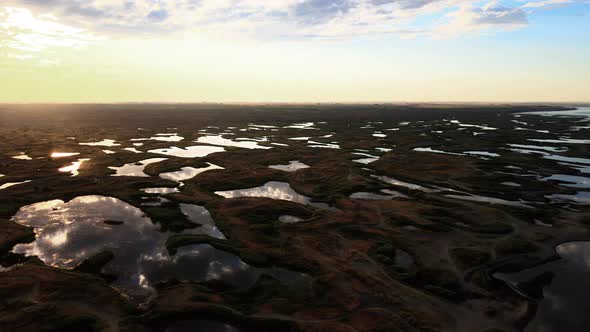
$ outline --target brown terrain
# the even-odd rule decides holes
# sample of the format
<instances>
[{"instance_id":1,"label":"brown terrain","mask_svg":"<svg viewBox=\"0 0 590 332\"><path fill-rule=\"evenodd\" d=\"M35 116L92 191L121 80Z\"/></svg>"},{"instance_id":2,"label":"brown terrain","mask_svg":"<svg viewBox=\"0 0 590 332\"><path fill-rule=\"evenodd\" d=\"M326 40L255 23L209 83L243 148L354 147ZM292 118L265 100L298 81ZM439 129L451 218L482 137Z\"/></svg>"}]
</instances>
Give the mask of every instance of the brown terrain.
<instances>
[{"instance_id":1,"label":"brown terrain","mask_svg":"<svg viewBox=\"0 0 590 332\"><path fill-rule=\"evenodd\" d=\"M492 276L496 271L517 271L555 258L555 246L566 241L590 239L590 216L587 207L549 202L546 195L576 193L556 183L514 173L534 172L542 177L554 174L574 174L572 169L554 161L509 151L505 144L527 144L529 138L552 138L567 126L560 122L535 123L542 117L522 115L531 126L544 126L550 133L514 130L513 113L560 108L537 106L327 105L0 105L0 175L0 184L29 181L0 191L0 331L183 331L170 327L178 321L210 321L226 323L241 331L521 331L535 313L537 301L523 297ZM35 242L35 231L10 220L22 206L54 199L67 201L86 194L114 197L141 209L169 235L165 245L170 255L184 247L203 243L238 256L247 264L257 267L278 267L306 274L306 286L289 287L269 275L262 275L252 286L238 288L218 280L165 280L155 285L156 296L138 304L111 286L112 278L100 272L112 257L103 253L89 257L75 270L45 265L41 259L11 252L15 244ZM155 149L204 145L193 141L204 135L227 134L226 127L247 128L249 124L278 127L236 131L226 139L271 137L270 141L258 143L273 149L247 149L234 147L199 158L179 158L146 152ZM328 205L329 209L283 200L259 197L224 198L214 192L262 186L271 181L288 183L298 194ZM158 208L145 208L140 188L176 187L179 183L157 177L161 173L175 171L183 167L206 168L208 162L222 167L185 180L178 192L163 195L168 201ZM205 206L227 239L180 232L197 226L178 211L181 203ZM417 190L381 181L380 175L430 189L443 188L520 203L526 207L453 199L451 191ZM120 166L151 158L169 158L144 168L149 177L114 177L110 166ZM170 132L185 138L180 142L142 140L141 154L121 149L132 146L130 140ZM502 157L481 159L473 156L417 152L415 147L430 147L448 152L483 151L498 153ZM378 193L383 189L394 190L406 196L387 200L352 199L349 195L359 192ZM289 172L272 169L268 165L285 164L295 159L312 167ZM481 135L472 135L477 128L460 129L442 120L495 127ZM57 170L80 158L88 158L75 177ZM289 140L294 137L308 137L320 143L338 142L340 149L311 148L305 140ZM352 161L363 156L353 155L358 148L381 158L367 165ZM77 144L113 139L121 146L105 147ZM569 149L570 157L589 155L585 144ZM55 159L48 156L55 151L75 151L81 155ZM315 122L314 129L284 128L300 122ZM284 214L303 219L296 223L281 223L277 219ZM399 262L400 255L412 258L405 265ZM24 152L31 160L11 158ZM499 184L518 181L520 187ZM115 154L104 154L103 149L115 150ZM379 131L387 137L372 136Z\"/></svg>"}]
</instances>

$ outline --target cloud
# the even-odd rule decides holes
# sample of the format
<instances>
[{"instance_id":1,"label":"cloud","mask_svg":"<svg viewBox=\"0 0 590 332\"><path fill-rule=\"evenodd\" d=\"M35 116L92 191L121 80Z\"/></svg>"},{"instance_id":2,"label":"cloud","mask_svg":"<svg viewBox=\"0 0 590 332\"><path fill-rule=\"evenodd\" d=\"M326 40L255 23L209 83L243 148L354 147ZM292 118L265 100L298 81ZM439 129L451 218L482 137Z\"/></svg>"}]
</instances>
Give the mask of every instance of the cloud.
<instances>
[{"instance_id":1,"label":"cloud","mask_svg":"<svg viewBox=\"0 0 590 332\"><path fill-rule=\"evenodd\" d=\"M553 7L565 5L573 2L571 1L573 0L545 0L541 1L533 1L525 3L522 7L523 8L536 8L549 7Z\"/></svg>"},{"instance_id":2,"label":"cloud","mask_svg":"<svg viewBox=\"0 0 590 332\"><path fill-rule=\"evenodd\" d=\"M350 0L305 0L294 5L291 9L295 17L301 22L308 24L317 24L338 16L347 14L355 7L356 3Z\"/></svg>"},{"instance_id":3,"label":"cloud","mask_svg":"<svg viewBox=\"0 0 590 332\"><path fill-rule=\"evenodd\" d=\"M39 52L52 47L58 47L77 48L82 47L99 39L99 38L83 29L76 28L65 24L59 23L53 15L34 15L29 10L22 8L17 8L7 7L5 8L0 8L0 47L4 48L32 53Z\"/></svg>"},{"instance_id":4,"label":"cloud","mask_svg":"<svg viewBox=\"0 0 590 332\"><path fill-rule=\"evenodd\" d=\"M169 13L164 9L160 9L158 10L154 10L150 12L149 13L147 16L148 20L152 21L153 22L161 22L167 19L169 15Z\"/></svg>"},{"instance_id":5,"label":"cloud","mask_svg":"<svg viewBox=\"0 0 590 332\"><path fill-rule=\"evenodd\" d=\"M426 36L452 36L483 31L501 31L525 27L528 21L526 9L551 6L571 2L567 0L552 0L530 1L519 6L512 1L507 6L495 1L482 4L482 0L156 0L4 0L8 5L26 8L37 14L49 13L60 19L63 24L79 27L100 34L152 34L196 31L231 38L242 37L266 39L338 39L389 34L395 34L403 37Z\"/></svg>"},{"instance_id":6,"label":"cloud","mask_svg":"<svg viewBox=\"0 0 590 332\"><path fill-rule=\"evenodd\" d=\"M525 27L529 24L527 15L523 9L519 7L510 7L501 5L498 1L491 1L480 7L469 4L461 6L458 10L446 14L447 22L440 25L434 31L434 36L444 38L473 33L495 31L509 31Z\"/></svg>"}]
</instances>

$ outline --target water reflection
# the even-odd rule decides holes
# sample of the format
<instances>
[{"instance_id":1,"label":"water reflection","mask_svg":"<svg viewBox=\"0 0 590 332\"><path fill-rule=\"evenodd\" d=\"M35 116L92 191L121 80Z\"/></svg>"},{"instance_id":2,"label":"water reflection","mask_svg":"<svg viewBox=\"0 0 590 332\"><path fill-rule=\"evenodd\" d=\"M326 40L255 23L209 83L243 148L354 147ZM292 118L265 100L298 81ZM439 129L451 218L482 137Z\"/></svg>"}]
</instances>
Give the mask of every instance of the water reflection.
<instances>
[{"instance_id":1,"label":"water reflection","mask_svg":"<svg viewBox=\"0 0 590 332\"><path fill-rule=\"evenodd\" d=\"M13 156L12 159L23 160L30 160L34 159L32 158L27 155L23 153L19 154L21 155Z\"/></svg>"},{"instance_id":2,"label":"water reflection","mask_svg":"<svg viewBox=\"0 0 590 332\"><path fill-rule=\"evenodd\" d=\"M590 140L586 139L574 139L563 137L565 138L555 139L528 139L528 141L531 141L544 143L565 144L589 144Z\"/></svg>"},{"instance_id":3,"label":"water reflection","mask_svg":"<svg viewBox=\"0 0 590 332\"><path fill-rule=\"evenodd\" d=\"M445 151L433 149L431 147L427 147L425 148L414 148L413 151L420 152L426 152L442 154L455 155L456 155L460 156L464 154L458 153L447 152Z\"/></svg>"},{"instance_id":4,"label":"water reflection","mask_svg":"<svg viewBox=\"0 0 590 332\"><path fill-rule=\"evenodd\" d=\"M376 161L380 159L380 157L365 153L361 152L355 152L351 153L354 155L358 155L363 156L368 158L362 158L353 160L353 162L364 164L369 164Z\"/></svg>"},{"instance_id":5,"label":"water reflection","mask_svg":"<svg viewBox=\"0 0 590 332\"><path fill-rule=\"evenodd\" d=\"M577 188L590 189L590 178L586 177L558 174L548 177L544 180L551 180L555 181L566 182L559 184L566 187Z\"/></svg>"},{"instance_id":6,"label":"water reflection","mask_svg":"<svg viewBox=\"0 0 590 332\"><path fill-rule=\"evenodd\" d=\"M124 176L145 177L150 177L146 173L145 175L144 170L147 165L167 160L166 158L151 158L134 163L126 164L120 167L110 167L108 168L117 171L113 176Z\"/></svg>"},{"instance_id":7,"label":"water reflection","mask_svg":"<svg viewBox=\"0 0 590 332\"><path fill-rule=\"evenodd\" d=\"M94 146L102 146L109 147L118 146L122 145L115 142L117 141L110 139L103 139L102 141L94 142L83 143L79 143L79 145Z\"/></svg>"},{"instance_id":8,"label":"water reflection","mask_svg":"<svg viewBox=\"0 0 590 332\"><path fill-rule=\"evenodd\" d=\"M369 192L360 192L354 193L350 195L350 198L354 199L367 200L391 200L395 198L407 198L409 197L399 192L388 190L383 190L382 192L387 195L373 193Z\"/></svg>"},{"instance_id":9,"label":"water reflection","mask_svg":"<svg viewBox=\"0 0 590 332\"><path fill-rule=\"evenodd\" d=\"M579 192L574 195L561 194L557 194L547 195L545 197L555 203L570 202L575 204L584 205L590 205L590 192Z\"/></svg>"},{"instance_id":10,"label":"water reflection","mask_svg":"<svg viewBox=\"0 0 590 332\"><path fill-rule=\"evenodd\" d=\"M17 182L11 182L5 183L1 185L0 186L0 190L3 190L8 188L14 186L31 182L31 180L25 180L27 181Z\"/></svg>"},{"instance_id":11,"label":"water reflection","mask_svg":"<svg viewBox=\"0 0 590 332\"><path fill-rule=\"evenodd\" d=\"M219 230L209 212L206 208L198 205L188 204L180 204L180 208L182 213L187 216L189 220L197 224L201 225L201 227L185 230L184 233L195 234L203 234L208 235L215 238L222 239L226 239L225 235Z\"/></svg>"},{"instance_id":12,"label":"water reflection","mask_svg":"<svg viewBox=\"0 0 590 332\"><path fill-rule=\"evenodd\" d=\"M455 120L451 120L450 123L459 125L461 127L465 127L470 128L468 127L478 128L484 130L497 130L498 128L491 127L486 125L482 125L466 124L459 122L461 121Z\"/></svg>"},{"instance_id":13,"label":"water reflection","mask_svg":"<svg viewBox=\"0 0 590 332\"><path fill-rule=\"evenodd\" d=\"M150 150L147 152L153 153L184 158L191 158L204 157L210 154L219 152L223 152L226 150L222 147L208 146L189 146L185 148L172 147L163 149Z\"/></svg>"},{"instance_id":14,"label":"water reflection","mask_svg":"<svg viewBox=\"0 0 590 332\"><path fill-rule=\"evenodd\" d=\"M72 162L71 165L65 166L61 168L58 169L59 172L66 173L71 173L72 178L73 177L79 175L79 170L83 163L90 160L89 158L82 158L75 162Z\"/></svg>"},{"instance_id":15,"label":"water reflection","mask_svg":"<svg viewBox=\"0 0 590 332\"><path fill-rule=\"evenodd\" d=\"M155 141L172 142L179 142L185 139L183 138L185 137L178 136L177 133L159 133L155 135L157 136L153 136L149 138L137 138L129 140L131 141L146 141L151 140Z\"/></svg>"},{"instance_id":16,"label":"water reflection","mask_svg":"<svg viewBox=\"0 0 590 332\"><path fill-rule=\"evenodd\" d=\"M371 176L385 183L392 185L406 188L412 190L416 190L428 193L434 193L442 191L439 189L426 188L426 187L419 185L402 181L389 177L385 176L381 176L373 175Z\"/></svg>"},{"instance_id":17,"label":"water reflection","mask_svg":"<svg viewBox=\"0 0 590 332\"><path fill-rule=\"evenodd\" d=\"M486 203L494 205L503 205L522 208L532 208L532 207L521 202L509 201L497 198L477 195L470 194L468 195L445 195L445 197L468 201Z\"/></svg>"},{"instance_id":18,"label":"water reflection","mask_svg":"<svg viewBox=\"0 0 590 332\"><path fill-rule=\"evenodd\" d=\"M330 143L326 143L309 140L307 143L308 143L308 147L315 148L319 148L336 149L340 149L340 145L335 142Z\"/></svg>"},{"instance_id":19,"label":"water reflection","mask_svg":"<svg viewBox=\"0 0 590 332\"><path fill-rule=\"evenodd\" d=\"M143 192L149 194L162 194L160 195L174 193L179 192L178 188L162 187L160 188L145 188L140 190Z\"/></svg>"},{"instance_id":20,"label":"water reflection","mask_svg":"<svg viewBox=\"0 0 590 332\"><path fill-rule=\"evenodd\" d=\"M263 146L259 145L257 141L235 141L228 139L224 138L220 135L215 136L211 135L212 136L207 136L199 137L197 140L198 143L211 144L211 145L228 146L241 148L252 149L271 149L271 147Z\"/></svg>"},{"instance_id":21,"label":"water reflection","mask_svg":"<svg viewBox=\"0 0 590 332\"><path fill-rule=\"evenodd\" d=\"M278 218L279 222L287 224L293 223L297 223L303 221L304 219L295 216L287 215L283 215Z\"/></svg>"},{"instance_id":22,"label":"water reflection","mask_svg":"<svg viewBox=\"0 0 590 332\"><path fill-rule=\"evenodd\" d=\"M315 123L313 122L306 122L304 123L297 123L287 126L286 126L282 128L293 129L316 129L318 128L314 128Z\"/></svg>"},{"instance_id":23,"label":"water reflection","mask_svg":"<svg viewBox=\"0 0 590 332\"><path fill-rule=\"evenodd\" d=\"M219 169L223 169L225 168L207 162L208 166L203 168L184 167L179 171L163 173L162 172L159 176L164 179L172 180L177 182L193 178L199 174L207 171Z\"/></svg>"},{"instance_id":24,"label":"water reflection","mask_svg":"<svg viewBox=\"0 0 590 332\"><path fill-rule=\"evenodd\" d=\"M71 152L73 153L67 152L52 152L50 155L50 157L55 159L57 158L61 158L75 156L81 154L77 152Z\"/></svg>"},{"instance_id":25,"label":"water reflection","mask_svg":"<svg viewBox=\"0 0 590 332\"><path fill-rule=\"evenodd\" d=\"M489 152L483 151L466 151L463 153L470 155L480 156L487 157L499 157L500 155L496 153Z\"/></svg>"},{"instance_id":26,"label":"water reflection","mask_svg":"<svg viewBox=\"0 0 590 332\"><path fill-rule=\"evenodd\" d=\"M253 188L224 191L218 191L214 193L226 198L249 197L257 197L291 201L296 203L303 204L325 209L330 207L324 203L317 203L311 202L310 198L303 195L299 194L292 189L288 183L282 182L271 181L262 186Z\"/></svg>"},{"instance_id":27,"label":"water reflection","mask_svg":"<svg viewBox=\"0 0 590 332\"><path fill-rule=\"evenodd\" d=\"M535 145L515 144L508 144L508 146L516 148L525 149L542 150L550 152L567 152L569 148L563 147L542 146Z\"/></svg>"},{"instance_id":28,"label":"water reflection","mask_svg":"<svg viewBox=\"0 0 590 332\"><path fill-rule=\"evenodd\" d=\"M123 150L135 153L143 153L142 151L135 149L137 148L131 147L127 147L129 148L124 148Z\"/></svg>"},{"instance_id":29,"label":"water reflection","mask_svg":"<svg viewBox=\"0 0 590 332\"><path fill-rule=\"evenodd\" d=\"M294 160L289 162L289 164L283 165L280 164L276 165L270 165L269 168L275 169L287 172L294 172L300 169L303 169L311 167L297 160Z\"/></svg>"},{"instance_id":30,"label":"water reflection","mask_svg":"<svg viewBox=\"0 0 590 332\"><path fill-rule=\"evenodd\" d=\"M539 304L537 312L532 320L524 330L528 332L537 331L590 331L590 322L587 318L587 311L590 306L590 298L587 294L586 290L590 289L590 242L572 242L562 244L556 247L556 252L562 259L515 273L495 273L494 277L503 281L517 292L528 297L537 298L536 294L530 292L540 293L542 287L542 299ZM531 289L531 281L541 279L545 276L545 285L540 285Z\"/></svg>"},{"instance_id":31,"label":"water reflection","mask_svg":"<svg viewBox=\"0 0 590 332\"><path fill-rule=\"evenodd\" d=\"M115 198L100 196L82 196L67 202L56 200L42 202L22 207L12 219L16 223L35 228L36 239L33 243L15 245L13 252L39 257L45 264L66 269L74 268L86 259L105 250L111 251L114 255L113 260L104 266L102 272L118 277L112 285L130 297L132 301L143 301L154 294L153 284L171 279L201 281L216 279L221 280L235 287L249 287L263 274L271 275L289 286L298 286L308 283L307 275L278 268L261 269L250 266L235 255L218 250L206 244L181 247L173 257L169 255L164 244L171 233L163 233L141 210ZM187 205L182 210L197 222L210 225L211 221L205 212Z\"/></svg>"}]
</instances>

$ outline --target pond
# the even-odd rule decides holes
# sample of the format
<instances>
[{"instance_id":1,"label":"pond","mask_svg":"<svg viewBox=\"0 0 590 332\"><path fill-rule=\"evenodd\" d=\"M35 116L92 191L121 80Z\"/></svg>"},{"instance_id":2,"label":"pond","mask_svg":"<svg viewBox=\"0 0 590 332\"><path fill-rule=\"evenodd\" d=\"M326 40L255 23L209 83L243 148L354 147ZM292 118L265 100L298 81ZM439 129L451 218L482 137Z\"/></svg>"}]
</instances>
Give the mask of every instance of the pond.
<instances>
[{"instance_id":1,"label":"pond","mask_svg":"<svg viewBox=\"0 0 590 332\"><path fill-rule=\"evenodd\" d=\"M169 255L164 243L172 233L161 232L159 225L155 224L139 209L116 198L92 195L78 197L68 202L54 200L37 203L22 207L12 219L16 223L34 228L36 236L35 242L15 245L13 252L38 257L47 265L65 269L73 269L89 257L107 250L114 254L114 258L102 268L102 273L117 276L112 285L135 301L142 302L154 295L153 285L158 282L174 279L181 280L203 281L212 279L221 280L235 287L249 287L263 274L270 275L290 286L301 286L309 280L305 274L274 267L266 268L256 268L245 263L236 255L219 250L205 244L181 247L174 256ZM183 210L193 221L205 223L201 227L215 227L207 211L186 205Z\"/></svg>"},{"instance_id":2,"label":"pond","mask_svg":"<svg viewBox=\"0 0 590 332\"><path fill-rule=\"evenodd\" d=\"M148 152L152 153L178 157L183 158L191 158L204 157L214 153L220 152L224 152L226 150L222 147L208 146L189 146L185 148L172 147L160 149L149 150Z\"/></svg>"},{"instance_id":3,"label":"pond","mask_svg":"<svg viewBox=\"0 0 590 332\"><path fill-rule=\"evenodd\" d=\"M289 164L281 165L283 164L274 165L270 165L269 168L275 169L287 172L294 172L301 169L309 168L310 166L303 163L297 160L294 160L289 162Z\"/></svg>"},{"instance_id":4,"label":"pond","mask_svg":"<svg viewBox=\"0 0 590 332\"><path fill-rule=\"evenodd\" d=\"M494 273L494 277L505 282L508 286L527 298L534 300L539 300L537 312L523 331L529 332L538 331L553 331L574 332L590 330L590 320L586 317L590 306L590 297L588 293L590 286L590 242L569 242L557 246L556 251L561 259L515 273Z\"/></svg>"},{"instance_id":5,"label":"pond","mask_svg":"<svg viewBox=\"0 0 590 332\"><path fill-rule=\"evenodd\" d=\"M296 203L308 205L324 209L329 209L329 204L312 202L310 198L300 194L293 190L288 183L282 182L271 181L259 187L215 192L215 194L228 198L249 197L269 198L273 199L290 201Z\"/></svg>"},{"instance_id":6,"label":"pond","mask_svg":"<svg viewBox=\"0 0 590 332\"><path fill-rule=\"evenodd\" d=\"M150 176L144 173L145 167L151 164L157 163L168 159L166 158L152 158L144 160L135 163L131 163L118 167L112 166L108 168L117 171L113 176L123 176L144 177L148 177Z\"/></svg>"},{"instance_id":7,"label":"pond","mask_svg":"<svg viewBox=\"0 0 590 332\"><path fill-rule=\"evenodd\" d=\"M190 179L204 172L219 169L225 169L217 165L211 163L207 163L209 166L201 168L187 167L183 167L178 171L171 172L167 172L159 174L159 177L170 180L178 182Z\"/></svg>"}]
</instances>

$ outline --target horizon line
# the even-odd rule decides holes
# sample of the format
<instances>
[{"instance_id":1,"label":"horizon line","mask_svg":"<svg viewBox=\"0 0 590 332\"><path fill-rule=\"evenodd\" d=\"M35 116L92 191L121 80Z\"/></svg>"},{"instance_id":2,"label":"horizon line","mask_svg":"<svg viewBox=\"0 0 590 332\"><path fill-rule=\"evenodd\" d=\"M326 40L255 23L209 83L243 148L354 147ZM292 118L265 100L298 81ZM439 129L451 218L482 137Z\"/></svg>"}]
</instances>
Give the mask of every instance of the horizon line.
<instances>
[{"instance_id":1,"label":"horizon line","mask_svg":"<svg viewBox=\"0 0 590 332\"><path fill-rule=\"evenodd\" d=\"M552 105L579 106L581 107L590 106L590 100L588 101L492 101L318 101L304 101L300 102L278 101L261 101L249 102L243 101L227 102L205 101L125 101L99 102L95 101L81 102L69 102L65 101L61 102L49 101L19 102L4 102L0 101L0 105L122 105L126 104L131 105L229 105L376 105L474 105L535 105L539 106L546 105Z\"/></svg>"}]
</instances>

